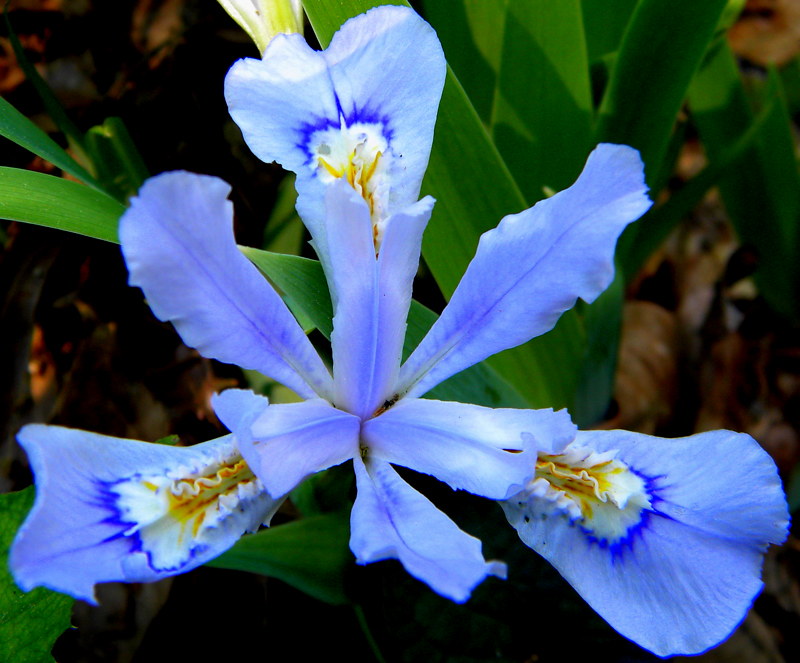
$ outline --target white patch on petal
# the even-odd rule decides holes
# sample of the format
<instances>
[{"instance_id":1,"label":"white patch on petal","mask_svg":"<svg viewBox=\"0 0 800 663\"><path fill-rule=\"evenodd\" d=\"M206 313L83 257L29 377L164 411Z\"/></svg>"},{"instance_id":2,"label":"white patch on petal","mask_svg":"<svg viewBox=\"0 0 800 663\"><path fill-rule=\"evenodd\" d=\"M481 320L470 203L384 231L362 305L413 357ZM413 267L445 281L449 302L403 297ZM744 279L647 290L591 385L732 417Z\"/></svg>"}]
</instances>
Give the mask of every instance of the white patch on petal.
<instances>
[{"instance_id":1,"label":"white patch on petal","mask_svg":"<svg viewBox=\"0 0 800 663\"><path fill-rule=\"evenodd\" d=\"M373 236L377 253L383 236L389 190L389 184L393 158L389 143L385 136L383 123L356 122L349 126L342 117L340 128L332 127L317 130L310 136L307 149L312 158L310 166L323 181L328 182L344 177L349 183L368 203L373 224Z\"/></svg>"},{"instance_id":2,"label":"white patch on petal","mask_svg":"<svg viewBox=\"0 0 800 663\"><path fill-rule=\"evenodd\" d=\"M201 467L180 467L155 475L138 475L108 485L107 489L120 522L130 526L123 535L138 537L142 551L148 555L150 565L154 570L163 571L179 569L195 556L213 545L216 539L235 529L239 534L256 531L261 524L267 524L275 509L275 504L269 497L261 483L238 453L231 450Z\"/></svg>"},{"instance_id":3,"label":"white patch on petal","mask_svg":"<svg viewBox=\"0 0 800 663\"><path fill-rule=\"evenodd\" d=\"M533 516L540 517L561 514L594 538L612 545L626 538L646 517L645 512L652 511L652 503L647 481L627 465L617 459L615 451L598 453L586 447L570 444L562 454L551 455L539 453L535 477L526 487L527 505Z\"/></svg>"}]
</instances>

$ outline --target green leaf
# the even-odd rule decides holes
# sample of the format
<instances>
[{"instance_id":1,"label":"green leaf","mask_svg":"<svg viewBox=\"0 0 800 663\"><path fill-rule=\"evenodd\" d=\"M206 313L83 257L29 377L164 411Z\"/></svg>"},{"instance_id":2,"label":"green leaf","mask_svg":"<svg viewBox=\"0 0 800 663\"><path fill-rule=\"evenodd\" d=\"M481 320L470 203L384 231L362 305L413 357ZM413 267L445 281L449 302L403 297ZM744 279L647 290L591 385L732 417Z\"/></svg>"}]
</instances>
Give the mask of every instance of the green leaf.
<instances>
[{"instance_id":1,"label":"green leaf","mask_svg":"<svg viewBox=\"0 0 800 663\"><path fill-rule=\"evenodd\" d=\"M360 14L364 13L373 7L381 5L394 5L411 6L404 0L389 0L382 2L374 0L339 0L335 3L328 0L303 0L303 6L310 23L319 42L323 48L327 47L333 35L346 20Z\"/></svg>"},{"instance_id":2,"label":"green leaf","mask_svg":"<svg viewBox=\"0 0 800 663\"><path fill-rule=\"evenodd\" d=\"M331 604L343 604L348 602L344 587L344 572L353 559L349 549L349 517L347 512L312 516L264 530L255 534L243 537L229 550L206 565L214 567L246 571L277 578L314 597Z\"/></svg>"},{"instance_id":3,"label":"green leaf","mask_svg":"<svg viewBox=\"0 0 800 663\"><path fill-rule=\"evenodd\" d=\"M579 0L510 0L506 17L498 86L492 118L492 131L495 143L528 201L532 202L543 198L547 189L558 191L570 185L579 174L592 147L593 129L593 108L581 9Z\"/></svg>"},{"instance_id":4,"label":"green leaf","mask_svg":"<svg viewBox=\"0 0 800 663\"><path fill-rule=\"evenodd\" d=\"M299 254L301 250L305 234L305 229L295 208L297 195L295 187L295 175L288 174L281 182L279 186L275 203L265 228L261 248L278 253Z\"/></svg>"},{"instance_id":5,"label":"green leaf","mask_svg":"<svg viewBox=\"0 0 800 663\"><path fill-rule=\"evenodd\" d=\"M528 205L454 75L449 71L441 101L429 166L423 184L423 191L438 200L423 241L423 255L445 296L451 295L475 252L480 234L494 227L507 214L524 210ZM577 317L570 312L563 316L553 331L526 344L491 357L487 363L502 375L533 407L562 407L571 405L574 395L574 379L583 351L583 337ZM560 363L553 363L553 357L559 357Z\"/></svg>"},{"instance_id":6,"label":"green leaf","mask_svg":"<svg viewBox=\"0 0 800 663\"><path fill-rule=\"evenodd\" d=\"M68 174L97 189L101 189L101 185L62 148L37 126L4 99L0 97L0 134L15 143L48 161Z\"/></svg>"},{"instance_id":7,"label":"green leaf","mask_svg":"<svg viewBox=\"0 0 800 663\"><path fill-rule=\"evenodd\" d=\"M722 34L727 32L736 22L739 18L747 3L747 0L728 0L727 4L718 24L717 29L717 34Z\"/></svg>"},{"instance_id":8,"label":"green leaf","mask_svg":"<svg viewBox=\"0 0 800 663\"><path fill-rule=\"evenodd\" d=\"M435 137L428 168L423 184L423 192L431 195L438 200L424 237L423 254L441 289L447 297L451 295L475 252L479 236L484 232L496 226L503 216L525 210L528 206L502 158L486 132L459 82L452 73L448 72L435 130Z\"/></svg>"},{"instance_id":9,"label":"green leaf","mask_svg":"<svg viewBox=\"0 0 800 663\"><path fill-rule=\"evenodd\" d=\"M761 130L770 115L772 109L771 105L764 108L750 127L733 143L720 150L715 159L699 173L671 194L667 201L647 213L642 222L647 224L648 231L637 238L637 242L624 256L625 260L622 266L627 282L634 278L645 261L666 239L679 222L689 214L712 187L717 185L721 178L738 165L743 157L752 149Z\"/></svg>"},{"instance_id":10,"label":"green leaf","mask_svg":"<svg viewBox=\"0 0 800 663\"><path fill-rule=\"evenodd\" d=\"M692 0L640 0L628 25L600 109L596 134L597 141L627 144L639 149L645 163L648 183L657 182L674 124L693 76L700 65L728 0L709 0L699 3Z\"/></svg>"},{"instance_id":11,"label":"green leaf","mask_svg":"<svg viewBox=\"0 0 800 663\"><path fill-rule=\"evenodd\" d=\"M325 277L320 263L316 260L264 251L253 248L239 246L245 256L287 296L287 302L295 313L307 317L326 338L330 338L333 329L332 325L333 309Z\"/></svg>"},{"instance_id":12,"label":"green leaf","mask_svg":"<svg viewBox=\"0 0 800 663\"><path fill-rule=\"evenodd\" d=\"M166 436L155 441L156 444L162 444L170 446L174 446L178 445L181 441L180 436L176 434L172 434L167 436Z\"/></svg>"},{"instance_id":13,"label":"green leaf","mask_svg":"<svg viewBox=\"0 0 800 663\"><path fill-rule=\"evenodd\" d=\"M33 86L43 103L48 114L62 132L66 136L71 148L85 161L89 161L85 152L84 137L82 133L73 123L47 83L28 59L18 39L8 16L8 2L4 8L4 17L10 40L18 62L28 80Z\"/></svg>"},{"instance_id":14,"label":"green leaf","mask_svg":"<svg viewBox=\"0 0 800 663\"><path fill-rule=\"evenodd\" d=\"M86 137L86 145L99 172L99 176L107 191L112 192L118 200L124 201L137 192L149 175L148 171L121 118L112 117L106 119L102 124L91 128Z\"/></svg>"},{"instance_id":15,"label":"green leaf","mask_svg":"<svg viewBox=\"0 0 800 663\"><path fill-rule=\"evenodd\" d=\"M53 176L30 171L0 166L0 218L35 224L68 231L117 243L117 222L125 208L122 204L103 193L84 185Z\"/></svg>"},{"instance_id":16,"label":"green leaf","mask_svg":"<svg viewBox=\"0 0 800 663\"><path fill-rule=\"evenodd\" d=\"M16 585L8 569L8 552L17 530L33 504L35 492L31 487L19 492L0 495L0 661L7 663L54 663L50 651L55 641L70 625L71 611L74 601L71 597L43 588L37 588L25 594Z\"/></svg>"},{"instance_id":17,"label":"green leaf","mask_svg":"<svg viewBox=\"0 0 800 663\"><path fill-rule=\"evenodd\" d=\"M351 510L353 503L352 497L355 480L353 469L351 463L344 463L311 475L291 491L290 499L304 517L336 512L340 513Z\"/></svg>"},{"instance_id":18,"label":"green leaf","mask_svg":"<svg viewBox=\"0 0 800 663\"><path fill-rule=\"evenodd\" d=\"M798 223L800 216L800 178L797 167L792 129L780 80L772 70L762 90L754 90L755 97L765 116L752 147L744 151L737 163L746 167L727 169L719 184L726 209L742 242L756 248L760 259L756 277L761 293L775 310L793 319L799 316L797 291L800 275L797 257L800 246ZM727 43L722 41L692 84L689 101L693 119L712 165L723 162L730 149L755 124L755 117L747 98L734 56Z\"/></svg>"},{"instance_id":19,"label":"green leaf","mask_svg":"<svg viewBox=\"0 0 800 663\"><path fill-rule=\"evenodd\" d=\"M448 63L464 86L466 93L484 123L490 124L502 48L507 0L494 0L489 2L466 0L443 2L439 0L428 0L423 3L426 18L436 30L438 36L447 55Z\"/></svg>"},{"instance_id":20,"label":"green leaf","mask_svg":"<svg viewBox=\"0 0 800 663\"><path fill-rule=\"evenodd\" d=\"M800 58L796 57L779 70L779 74L782 80L783 86L786 96L787 107L791 116L796 116L800 111Z\"/></svg>"},{"instance_id":21,"label":"green leaf","mask_svg":"<svg viewBox=\"0 0 800 663\"><path fill-rule=\"evenodd\" d=\"M571 411L575 423L582 428L592 426L603 419L613 396L625 291L625 283L623 271L617 267L614 282L590 305L579 305L583 310L587 337L586 348L579 377L575 404Z\"/></svg>"},{"instance_id":22,"label":"green leaf","mask_svg":"<svg viewBox=\"0 0 800 663\"><path fill-rule=\"evenodd\" d=\"M589 61L594 62L610 53L617 51L626 27L638 0L593 0L581 0L582 9L586 31L586 41Z\"/></svg>"}]
</instances>

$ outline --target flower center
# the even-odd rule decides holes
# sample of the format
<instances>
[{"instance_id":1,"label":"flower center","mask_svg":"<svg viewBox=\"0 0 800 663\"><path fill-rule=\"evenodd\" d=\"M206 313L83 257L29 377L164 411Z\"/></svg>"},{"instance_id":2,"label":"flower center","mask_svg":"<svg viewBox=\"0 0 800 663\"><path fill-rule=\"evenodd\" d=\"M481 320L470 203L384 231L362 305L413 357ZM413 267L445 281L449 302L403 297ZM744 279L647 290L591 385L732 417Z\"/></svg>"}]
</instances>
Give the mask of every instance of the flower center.
<instances>
[{"instance_id":1,"label":"flower center","mask_svg":"<svg viewBox=\"0 0 800 663\"><path fill-rule=\"evenodd\" d=\"M313 157L312 166L323 181L330 181L343 178L365 199L369 207L373 228L373 240L377 250L382 239L388 184L385 175L389 167L390 154L388 144L381 124L360 122L347 126L342 117L340 128L331 127L316 131L310 138L309 149Z\"/></svg>"},{"instance_id":2,"label":"flower center","mask_svg":"<svg viewBox=\"0 0 800 663\"><path fill-rule=\"evenodd\" d=\"M219 462L193 470L186 468L155 475L139 475L117 482L109 487L119 519L130 526L125 536L138 535L142 551L148 553L151 567L158 570L176 569L186 563L190 558L206 549L216 536L223 534L223 530L255 531L267 516L268 498L260 482L243 459L237 454L232 454Z\"/></svg>"},{"instance_id":3,"label":"flower center","mask_svg":"<svg viewBox=\"0 0 800 663\"><path fill-rule=\"evenodd\" d=\"M529 493L548 505L550 513L560 512L597 539L613 543L626 537L628 533L643 520L643 511L651 510L652 504L646 481L629 466L615 458L616 452L597 453L584 447L569 445L562 454L552 455L540 453L536 465L536 474L528 486Z\"/></svg>"}]
</instances>

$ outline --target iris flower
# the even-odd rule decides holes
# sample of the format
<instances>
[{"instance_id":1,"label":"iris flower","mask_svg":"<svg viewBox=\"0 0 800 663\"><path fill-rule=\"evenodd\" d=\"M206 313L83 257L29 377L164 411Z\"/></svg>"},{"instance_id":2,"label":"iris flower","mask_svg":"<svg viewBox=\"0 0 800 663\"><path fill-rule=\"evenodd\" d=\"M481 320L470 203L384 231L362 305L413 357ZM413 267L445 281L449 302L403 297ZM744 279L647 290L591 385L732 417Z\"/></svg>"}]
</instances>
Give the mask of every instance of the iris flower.
<instances>
[{"instance_id":1,"label":"iris flower","mask_svg":"<svg viewBox=\"0 0 800 663\"><path fill-rule=\"evenodd\" d=\"M696 653L716 644L740 622L759 589L763 551L786 538L787 510L776 467L750 436L719 430L673 441L623 431L577 432L566 411L499 409L422 398L434 386L479 361L549 330L578 297L592 302L612 281L615 242L624 228L649 208L641 160L632 147L598 145L574 186L502 221L481 239L475 256L439 319L403 364L401 351L423 232L434 205L431 198L416 199L428 157L445 64L435 33L409 9L385 6L347 22L324 52L313 52L298 35L276 36L261 59L235 64L225 86L231 110L255 154L297 171L298 206L323 264L334 304L331 373L278 295L235 245L228 185L215 178L178 171L149 179L122 220L119 233L132 284L141 287L157 317L172 322L186 343L208 357L259 371L296 390L303 402L277 405L247 390L228 390L213 398L214 410L233 434L188 449L149 444L49 426L28 426L19 433L37 479L37 500L11 551L11 567L24 590L41 584L93 602L95 583L112 580L147 581L189 570L226 550L239 536L266 523L287 494L310 474L351 461L358 492L351 513L351 550L359 564L393 558L435 591L459 603L488 575L505 576L505 564L483 558L480 541L464 532L395 470L396 465L435 477L452 487L498 501L523 541L546 558L617 631L658 654Z\"/></svg>"}]
</instances>

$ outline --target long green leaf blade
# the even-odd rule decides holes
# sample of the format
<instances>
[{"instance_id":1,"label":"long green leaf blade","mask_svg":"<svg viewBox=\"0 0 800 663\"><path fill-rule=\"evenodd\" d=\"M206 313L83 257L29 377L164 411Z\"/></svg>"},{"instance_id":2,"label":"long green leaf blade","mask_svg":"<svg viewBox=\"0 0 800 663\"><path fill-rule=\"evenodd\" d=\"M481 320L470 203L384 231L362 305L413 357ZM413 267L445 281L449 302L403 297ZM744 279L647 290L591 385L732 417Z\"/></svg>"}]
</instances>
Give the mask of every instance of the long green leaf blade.
<instances>
[{"instance_id":1,"label":"long green leaf blade","mask_svg":"<svg viewBox=\"0 0 800 663\"><path fill-rule=\"evenodd\" d=\"M3 98L0 98L0 134L15 143L48 161L60 169L85 183L98 189L101 188L98 182L62 148L43 131Z\"/></svg>"},{"instance_id":2,"label":"long green leaf blade","mask_svg":"<svg viewBox=\"0 0 800 663\"><path fill-rule=\"evenodd\" d=\"M579 174L592 147L593 108L580 0L510 0L507 11L497 91L492 119L492 137L529 203L543 198L547 189L558 191L570 185Z\"/></svg>"},{"instance_id":3,"label":"long green leaf blade","mask_svg":"<svg viewBox=\"0 0 800 663\"><path fill-rule=\"evenodd\" d=\"M85 156L84 147L84 137L81 131L76 127L47 83L28 59L14 30L8 14L7 4L4 8L4 18L14 52L18 62L26 77L38 94L48 114L67 138L72 148L81 156Z\"/></svg>"},{"instance_id":4,"label":"long green leaf blade","mask_svg":"<svg viewBox=\"0 0 800 663\"><path fill-rule=\"evenodd\" d=\"M698 69L712 39L721 16L727 5L727 0L706 0L700 3L689 0L640 0L628 25L600 108L597 130L597 142L610 142L630 145L639 150L645 163L648 182L652 184L657 181L674 124L693 76Z\"/></svg>"},{"instance_id":5,"label":"long green leaf blade","mask_svg":"<svg viewBox=\"0 0 800 663\"><path fill-rule=\"evenodd\" d=\"M666 239L670 233L677 225L702 199L705 194L744 159L745 155L754 149L756 140L772 110L772 103L761 110L758 117L748 129L732 143L716 153L714 160L699 173L670 195L666 202L648 212L644 219L649 231L640 235L637 242L626 255L626 261L623 266L626 281L630 281L634 277L645 261Z\"/></svg>"},{"instance_id":6,"label":"long green leaf blade","mask_svg":"<svg viewBox=\"0 0 800 663\"><path fill-rule=\"evenodd\" d=\"M301 257L270 252L248 247L240 247L240 249L256 267L274 283L290 299L290 304L299 308L302 312L326 338L330 338L332 331L333 309L327 284L321 265L318 261Z\"/></svg>"},{"instance_id":7,"label":"long green leaf blade","mask_svg":"<svg viewBox=\"0 0 800 663\"><path fill-rule=\"evenodd\" d=\"M493 0L489 2L469 0L454 0L446 2L439 0L427 0L424 4L425 16L436 30L447 56L449 64L463 85L468 96L484 123L490 124L502 48L507 0Z\"/></svg>"},{"instance_id":8,"label":"long green leaf blade","mask_svg":"<svg viewBox=\"0 0 800 663\"><path fill-rule=\"evenodd\" d=\"M772 71L761 94L760 102L766 114L754 145L741 156L740 164L746 164L747 168L729 168L720 182L720 189L729 215L742 241L757 249L760 259L756 277L762 293L773 308L789 317L797 317L799 307L797 302L799 270L797 256L800 245L797 222L800 218L800 176L797 169L791 125L779 78ZM698 75L691 88L689 100L692 116L712 164L721 162L733 144L754 125L755 118L747 97L734 56L727 43L722 42Z\"/></svg>"},{"instance_id":9,"label":"long green leaf blade","mask_svg":"<svg viewBox=\"0 0 800 663\"><path fill-rule=\"evenodd\" d=\"M311 516L282 525L272 527L241 539L229 550L207 564L214 567L246 571L277 578L323 601L334 604L348 603L344 585L344 573L352 558L348 545L349 537L348 514L335 513Z\"/></svg>"},{"instance_id":10,"label":"long green leaf blade","mask_svg":"<svg viewBox=\"0 0 800 663\"><path fill-rule=\"evenodd\" d=\"M50 651L57 637L70 627L71 609L74 601L71 597L43 588L37 588L25 594L16 585L8 569L8 552L17 530L33 504L35 489L31 487L19 492L0 495L0 661L11 663L54 663Z\"/></svg>"},{"instance_id":11,"label":"long green leaf blade","mask_svg":"<svg viewBox=\"0 0 800 663\"><path fill-rule=\"evenodd\" d=\"M136 193L149 175L147 168L122 120L116 117L109 117L102 124L91 128L86 136L86 147L91 154L100 178L107 191L114 194L117 199L123 201Z\"/></svg>"},{"instance_id":12,"label":"long green leaf blade","mask_svg":"<svg viewBox=\"0 0 800 663\"><path fill-rule=\"evenodd\" d=\"M593 62L610 53L617 51L625 29L638 0L604 0L600 3L596 0L582 0L581 2L586 32L587 49L589 61Z\"/></svg>"},{"instance_id":13,"label":"long green leaf blade","mask_svg":"<svg viewBox=\"0 0 800 663\"><path fill-rule=\"evenodd\" d=\"M645 175L651 187L657 188L673 165L667 160L677 116L687 94L687 89L713 38L721 16L727 5L727 0L709 0L699 3L682 0L640 0L628 22L601 104L596 130L596 141L631 145L639 150L645 165ZM610 394L620 333L621 312L617 310L601 316L591 311L587 319L587 334L590 344L583 372L581 404L587 405L587 388L597 394L605 392ZM617 247L618 263L627 267L633 260L627 256L636 253L640 238L649 236L647 217L627 228ZM585 424L604 409L598 399L592 408L582 408L581 418ZM599 383L605 374L605 388ZM621 306L621 299L617 296L617 305Z\"/></svg>"},{"instance_id":14,"label":"long green leaf blade","mask_svg":"<svg viewBox=\"0 0 800 663\"><path fill-rule=\"evenodd\" d=\"M118 242L117 223L125 208L121 203L101 192L84 185L46 174L0 166L0 218L30 223L72 232L112 242Z\"/></svg>"}]
</instances>

